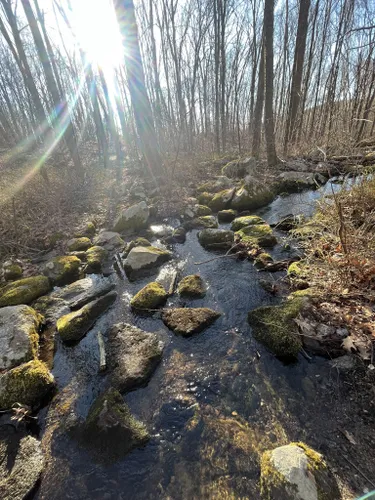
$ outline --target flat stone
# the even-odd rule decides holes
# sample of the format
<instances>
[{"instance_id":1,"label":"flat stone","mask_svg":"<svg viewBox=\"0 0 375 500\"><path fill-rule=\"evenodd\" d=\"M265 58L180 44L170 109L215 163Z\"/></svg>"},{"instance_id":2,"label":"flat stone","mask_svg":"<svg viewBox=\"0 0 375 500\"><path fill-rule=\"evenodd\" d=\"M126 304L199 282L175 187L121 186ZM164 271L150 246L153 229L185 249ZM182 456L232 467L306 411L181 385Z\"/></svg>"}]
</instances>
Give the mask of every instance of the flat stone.
<instances>
[{"instance_id":1,"label":"flat stone","mask_svg":"<svg viewBox=\"0 0 375 500\"><path fill-rule=\"evenodd\" d=\"M163 342L159 340L156 334L144 331L134 326L125 323L121 323L112 326L108 333L108 344L107 342L110 376L111 382L115 388L122 392L126 392L146 383L147 383L161 359L164 346Z\"/></svg>"},{"instance_id":2,"label":"flat stone","mask_svg":"<svg viewBox=\"0 0 375 500\"><path fill-rule=\"evenodd\" d=\"M26 362L34 358L38 349L38 339L39 341L38 330L41 323L42 317L35 312L32 308L26 305L19 305L5 307L0 309L0 370L12 368L24 362Z\"/></svg>"},{"instance_id":3,"label":"flat stone","mask_svg":"<svg viewBox=\"0 0 375 500\"><path fill-rule=\"evenodd\" d=\"M18 434L13 433L0 440L0 484L1 498L4 500L21 500L27 497L34 487L38 480L43 470L44 464L44 460L40 442L32 436L25 436L20 439Z\"/></svg>"},{"instance_id":4,"label":"flat stone","mask_svg":"<svg viewBox=\"0 0 375 500\"><path fill-rule=\"evenodd\" d=\"M172 253L166 250L165 250L151 246L147 247L136 247L131 250L124 262L124 268L126 273L131 280L143 274L144 271L158 267L172 258Z\"/></svg>"},{"instance_id":5,"label":"flat stone","mask_svg":"<svg viewBox=\"0 0 375 500\"><path fill-rule=\"evenodd\" d=\"M60 289L56 290L50 294L51 298L64 300L68 304L71 309L76 309L81 307L98 297L103 295L109 292L115 288L115 284L108 278L93 275L77 281Z\"/></svg>"},{"instance_id":6,"label":"flat stone","mask_svg":"<svg viewBox=\"0 0 375 500\"><path fill-rule=\"evenodd\" d=\"M118 232L116 232L105 230L101 230L93 242L95 245L104 247L106 250L111 251L118 248L124 247L125 243Z\"/></svg>"},{"instance_id":7,"label":"flat stone","mask_svg":"<svg viewBox=\"0 0 375 500\"><path fill-rule=\"evenodd\" d=\"M213 323L221 314L208 308L175 308L164 310L162 315L162 319L166 326L175 333L187 337L202 331Z\"/></svg>"},{"instance_id":8,"label":"flat stone","mask_svg":"<svg viewBox=\"0 0 375 500\"><path fill-rule=\"evenodd\" d=\"M113 230L116 232L122 232L128 230L136 230L144 227L147 223L149 216L149 209L145 201L141 201L141 202L126 209L122 211L116 220L115 219Z\"/></svg>"}]
</instances>

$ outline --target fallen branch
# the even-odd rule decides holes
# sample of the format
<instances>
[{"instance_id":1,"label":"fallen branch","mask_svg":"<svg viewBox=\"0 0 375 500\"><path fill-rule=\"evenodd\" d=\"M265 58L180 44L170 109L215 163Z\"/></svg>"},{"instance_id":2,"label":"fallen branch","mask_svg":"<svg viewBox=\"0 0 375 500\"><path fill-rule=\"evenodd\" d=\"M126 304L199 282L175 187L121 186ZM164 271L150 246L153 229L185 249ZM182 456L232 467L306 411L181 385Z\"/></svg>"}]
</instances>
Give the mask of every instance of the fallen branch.
<instances>
[{"instance_id":1,"label":"fallen branch","mask_svg":"<svg viewBox=\"0 0 375 500\"><path fill-rule=\"evenodd\" d=\"M169 297L170 296L173 295L176 284L178 273L176 269L173 273L172 279L170 285L168 292Z\"/></svg>"},{"instance_id":2,"label":"fallen branch","mask_svg":"<svg viewBox=\"0 0 375 500\"><path fill-rule=\"evenodd\" d=\"M106 362L106 356L104 340L102 335L100 331L99 331L97 335L99 348L99 371L101 372L105 371L107 367Z\"/></svg>"},{"instance_id":3,"label":"fallen branch","mask_svg":"<svg viewBox=\"0 0 375 500\"><path fill-rule=\"evenodd\" d=\"M370 480L358 467L354 464L344 455L343 456L347 462L355 468L362 476L365 480L375 488L375 483Z\"/></svg>"}]
</instances>

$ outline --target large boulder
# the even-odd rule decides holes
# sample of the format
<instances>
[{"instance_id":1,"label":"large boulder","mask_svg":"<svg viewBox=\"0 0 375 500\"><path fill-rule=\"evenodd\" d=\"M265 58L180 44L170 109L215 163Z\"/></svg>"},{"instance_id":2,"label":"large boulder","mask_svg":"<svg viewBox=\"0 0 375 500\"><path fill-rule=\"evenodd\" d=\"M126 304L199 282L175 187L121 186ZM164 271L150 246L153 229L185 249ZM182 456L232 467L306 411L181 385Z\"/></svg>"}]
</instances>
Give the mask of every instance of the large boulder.
<instances>
[{"instance_id":1,"label":"large boulder","mask_svg":"<svg viewBox=\"0 0 375 500\"><path fill-rule=\"evenodd\" d=\"M33 408L38 408L45 400L47 396L51 395L55 387L54 378L44 363L38 360L32 360L5 372L0 375L0 410L9 409L16 403L29 406Z\"/></svg>"},{"instance_id":2,"label":"large boulder","mask_svg":"<svg viewBox=\"0 0 375 500\"><path fill-rule=\"evenodd\" d=\"M86 253L86 265L84 270L88 274L97 273L101 273L104 264L108 256L108 250L101 246L95 245L88 249Z\"/></svg>"},{"instance_id":3,"label":"large boulder","mask_svg":"<svg viewBox=\"0 0 375 500\"><path fill-rule=\"evenodd\" d=\"M5 307L0 309L0 370L12 368L35 357L38 350L38 342L39 338L38 333L42 318L35 310L26 305L19 305Z\"/></svg>"},{"instance_id":4,"label":"large boulder","mask_svg":"<svg viewBox=\"0 0 375 500\"><path fill-rule=\"evenodd\" d=\"M213 323L222 314L208 308L175 308L164 310L162 315L162 319L166 326L175 333L185 337L189 337L194 334L202 331Z\"/></svg>"},{"instance_id":5,"label":"large boulder","mask_svg":"<svg viewBox=\"0 0 375 500\"><path fill-rule=\"evenodd\" d=\"M289 500L340 500L341 496L337 483L333 475L329 469L322 455L302 443L292 443L263 453L261 461L261 488L262 498L266 499Z\"/></svg>"},{"instance_id":6,"label":"large boulder","mask_svg":"<svg viewBox=\"0 0 375 500\"><path fill-rule=\"evenodd\" d=\"M34 277L25 278L13 282L6 285L0 289L0 307L23 304L28 304L30 303L39 297L46 294L50 290L51 286L49 280L46 276L32 276Z\"/></svg>"},{"instance_id":7,"label":"large boulder","mask_svg":"<svg viewBox=\"0 0 375 500\"><path fill-rule=\"evenodd\" d=\"M112 291L87 304L80 309L72 312L58 319L56 326L59 334L63 341L68 342L74 342L79 340L92 328L99 316L101 316L115 301L117 297L116 291Z\"/></svg>"},{"instance_id":8,"label":"large boulder","mask_svg":"<svg viewBox=\"0 0 375 500\"><path fill-rule=\"evenodd\" d=\"M122 211L114 223L113 230L116 232L121 232L129 230L137 230L145 227L149 218L149 209L145 201L141 201L141 202L126 209Z\"/></svg>"},{"instance_id":9,"label":"large boulder","mask_svg":"<svg viewBox=\"0 0 375 500\"><path fill-rule=\"evenodd\" d=\"M280 193L286 192L287 193L299 192L305 189L315 189L327 182L327 178L322 175L323 174L318 173L291 171L281 173L278 177L277 182L277 191Z\"/></svg>"},{"instance_id":10,"label":"large boulder","mask_svg":"<svg viewBox=\"0 0 375 500\"><path fill-rule=\"evenodd\" d=\"M125 455L135 448L143 445L149 440L149 435L144 425L133 417L121 394L115 388L109 388L105 393L98 397L91 407L88 414L82 433L85 440L90 447L93 447L106 457L119 458Z\"/></svg>"},{"instance_id":11,"label":"large boulder","mask_svg":"<svg viewBox=\"0 0 375 500\"><path fill-rule=\"evenodd\" d=\"M110 251L124 247L125 243L118 232L109 231L105 230L101 230L93 242L95 246L103 246L106 250Z\"/></svg>"},{"instance_id":12,"label":"large boulder","mask_svg":"<svg viewBox=\"0 0 375 500\"><path fill-rule=\"evenodd\" d=\"M213 196L212 200L208 202L208 206L215 212L217 212L225 209L228 208L235 193L235 188L231 188L220 191Z\"/></svg>"},{"instance_id":13,"label":"large boulder","mask_svg":"<svg viewBox=\"0 0 375 500\"><path fill-rule=\"evenodd\" d=\"M53 299L60 299L66 302L71 309L76 309L81 307L98 297L106 294L115 288L115 283L109 278L93 275L77 281L51 293L50 296Z\"/></svg>"},{"instance_id":14,"label":"large boulder","mask_svg":"<svg viewBox=\"0 0 375 500\"><path fill-rule=\"evenodd\" d=\"M256 166L256 159L252 157L248 157L234 160L226 164L222 169L222 175L232 178L242 178L249 174L253 171Z\"/></svg>"},{"instance_id":15,"label":"large boulder","mask_svg":"<svg viewBox=\"0 0 375 500\"><path fill-rule=\"evenodd\" d=\"M85 251L89 249L92 245L90 238L86 237L77 237L69 240L67 243L68 250L71 252L81 251Z\"/></svg>"},{"instance_id":16,"label":"large boulder","mask_svg":"<svg viewBox=\"0 0 375 500\"><path fill-rule=\"evenodd\" d=\"M183 297L195 298L199 298L203 297L206 293L206 288L202 279L199 275L190 275L183 278L180 282L177 289L179 294Z\"/></svg>"},{"instance_id":17,"label":"large boulder","mask_svg":"<svg viewBox=\"0 0 375 500\"><path fill-rule=\"evenodd\" d=\"M298 329L294 320L300 312L304 304L303 298L299 297L291 299L279 306L264 306L253 310L248 313L248 320L252 329L252 334L255 339L263 344L278 357L288 359L296 359L302 347L302 343L301 338L298 334Z\"/></svg>"},{"instance_id":18,"label":"large boulder","mask_svg":"<svg viewBox=\"0 0 375 500\"><path fill-rule=\"evenodd\" d=\"M263 185L259 185L257 182L253 184L247 184L243 186L236 191L233 196L230 204L230 208L234 209L239 211L239 212L247 210L255 210L266 205L272 201L274 197L274 193L269 189Z\"/></svg>"},{"instance_id":19,"label":"large boulder","mask_svg":"<svg viewBox=\"0 0 375 500\"><path fill-rule=\"evenodd\" d=\"M267 224L255 224L244 227L235 233L242 241L251 245L255 246L268 247L272 247L276 245L277 241L276 237L272 234L272 228Z\"/></svg>"},{"instance_id":20,"label":"large boulder","mask_svg":"<svg viewBox=\"0 0 375 500\"><path fill-rule=\"evenodd\" d=\"M47 263L43 271L44 275L48 277L53 284L60 286L71 283L79 279L81 261L78 257L74 256L60 256L56 257Z\"/></svg>"},{"instance_id":21,"label":"large boulder","mask_svg":"<svg viewBox=\"0 0 375 500\"><path fill-rule=\"evenodd\" d=\"M204 248L209 249L229 249L233 245L234 239L234 232L229 230L215 229L204 229L198 233L198 238L200 243Z\"/></svg>"},{"instance_id":22,"label":"large boulder","mask_svg":"<svg viewBox=\"0 0 375 500\"><path fill-rule=\"evenodd\" d=\"M161 359L164 345L155 333L146 332L134 326L125 323L121 323L112 326L108 333L108 353L110 376L112 384L121 392L125 392L148 382L148 381Z\"/></svg>"},{"instance_id":23,"label":"large boulder","mask_svg":"<svg viewBox=\"0 0 375 500\"><path fill-rule=\"evenodd\" d=\"M172 258L172 253L167 250L162 249L152 246L147 247L136 247L131 250L124 262L124 268L129 279L135 279L139 276L143 275L145 271L156 268L160 266Z\"/></svg>"},{"instance_id":24,"label":"large boulder","mask_svg":"<svg viewBox=\"0 0 375 500\"><path fill-rule=\"evenodd\" d=\"M0 488L2 500L21 500L28 497L39 479L44 467L44 460L40 442L32 436L25 436L20 438L19 434L13 432L5 437L0 439Z\"/></svg>"},{"instance_id":25,"label":"large boulder","mask_svg":"<svg viewBox=\"0 0 375 500\"><path fill-rule=\"evenodd\" d=\"M153 282L148 284L139 291L131 300L130 304L134 309L141 310L147 310L154 309L162 305L166 302L168 295L163 286L156 282Z\"/></svg>"},{"instance_id":26,"label":"large boulder","mask_svg":"<svg viewBox=\"0 0 375 500\"><path fill-rule=\"evenodd\" d=\"M265 224L265 222L261 217L254 215L250 215L248 216L244 216L234 219L231 225L231 228L233 231L237 231L247 226L252 225Z\"/></svg>"}]
</instances>

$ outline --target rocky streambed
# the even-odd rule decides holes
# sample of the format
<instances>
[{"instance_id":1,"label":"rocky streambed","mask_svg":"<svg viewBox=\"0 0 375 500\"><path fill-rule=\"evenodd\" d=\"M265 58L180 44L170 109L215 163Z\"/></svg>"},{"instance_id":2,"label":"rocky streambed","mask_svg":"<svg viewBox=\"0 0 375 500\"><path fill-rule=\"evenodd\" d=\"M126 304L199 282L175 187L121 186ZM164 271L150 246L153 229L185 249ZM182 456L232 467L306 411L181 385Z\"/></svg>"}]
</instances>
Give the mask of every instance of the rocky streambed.
<instances>
[{"instance_id":1,"label":"rocky streambed","mask_svg":"<svg viewBox=\"0 0 375 500\"><path fill-rule=\"evenodd\" d=\"M305 356L295 322L304 298L300 294L288 301L288 310L263 282L274 283L286 275L286 269L269 274L261 270L275 261L294 261L299 251L284 242L285 232L270 227L290 214L311 215L314 202L323 192L309 191L276 198L270 205L258 208L271 200L242 205L248 196L259 199L259 189L251 192L244 186L228 187L188 208L183 220L152 222L147 204L143 201L122 212L109 230L91 227L67 242L65 255L53 255L40 265L40 276L13 280L0 290L0 332L2 359L0 382L0 429L3 437L1 486L7 498L21 498L30 493L37 499L120 498L126 499L183 498L296 498L296 487L302 498L345 498L364 487L363 478L349 476L341 452L349 446L337 428L352 420L353 412L337 397L337 373L345 377L346 368L321 357ZM272 326L264 312L272 305ZM364 415L356 421L365 428L368 423ZM297 481L291 472L298 467Z\"/></svg>"}]
</instances>

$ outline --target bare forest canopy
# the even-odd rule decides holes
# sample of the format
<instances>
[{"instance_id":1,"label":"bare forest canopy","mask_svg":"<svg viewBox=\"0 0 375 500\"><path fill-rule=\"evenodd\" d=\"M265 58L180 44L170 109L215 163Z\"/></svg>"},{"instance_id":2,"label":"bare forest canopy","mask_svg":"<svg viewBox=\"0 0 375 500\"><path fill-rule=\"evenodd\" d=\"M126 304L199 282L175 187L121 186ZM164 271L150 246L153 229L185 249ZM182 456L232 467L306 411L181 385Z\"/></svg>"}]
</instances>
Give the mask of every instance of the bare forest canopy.
<instances>
[{"instance_id":1,"label":"bare forest canopy","mask_svg":"<svg viewBox=\"0 0 375 500\"><path fill-rule=\"evenodd\" d=\"M0 146L12 149L14 156L37 147L44 152L40 164L58 147L67 150L78 173L82 171L80 149L92 140L98 145L103 165L107 163L110 152L114 152L120 165L125 155L143 155L152 169L161 174L162 159L158 153L250 151L257 157L265 151L271 164L279 155L322 148L345 152L362 139L374 135L375 83L375 3L369 0L267 0L117 0L0 0Z\"/></svg>"}]
</instances>

